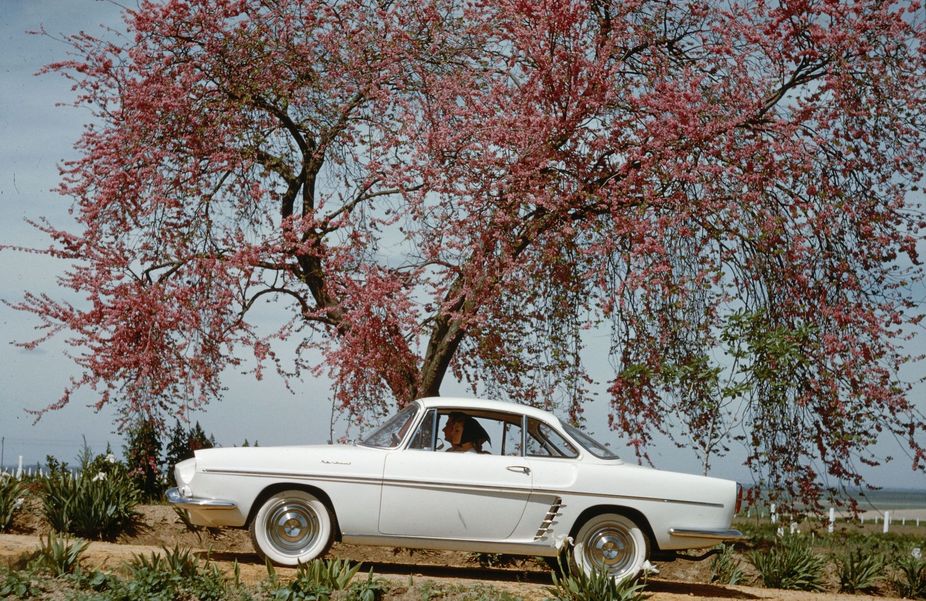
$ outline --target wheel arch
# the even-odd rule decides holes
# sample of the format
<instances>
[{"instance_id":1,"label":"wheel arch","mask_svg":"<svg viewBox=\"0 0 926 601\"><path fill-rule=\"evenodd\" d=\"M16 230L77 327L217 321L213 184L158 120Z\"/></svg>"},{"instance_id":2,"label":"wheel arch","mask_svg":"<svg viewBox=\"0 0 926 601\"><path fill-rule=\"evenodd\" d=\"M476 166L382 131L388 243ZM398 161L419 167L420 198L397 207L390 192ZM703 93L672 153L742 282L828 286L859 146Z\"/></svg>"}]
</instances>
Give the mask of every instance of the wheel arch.
<instances>
[{"instance_id":1,"label":"wheel arch","mask_svg":"<svg viewBox=\"0 0 926 601\"><path fill-rule=\"evenodd\" d=\"M288 490L300 490L311 494L316 497L325 504L332 519L332 524L334 540L340 542L341 540L341 533L336 510L328 494L322 489L315 486L303 483L283 482L279 482L267 486L259 493L252 504L243 528L249 528L258 511L267 499L277 493Z\"/></svg>"},{"instance_id":2,"label":"wheel arch","mask_svg":"<svg viewBox=\"0 0 926 601\"><path fill-rule=\"evenodd\" d=\"M648 520L642 512L632 507L615 505L597 505L585 509L575 520L569 534L570 538L574 539L581 527L590 519L599 515L611 513L622 515L632 520L640 527L647 538L650 548L649 556L661 552L658 543L651 526Z\"/></svg>"}]
</instances>

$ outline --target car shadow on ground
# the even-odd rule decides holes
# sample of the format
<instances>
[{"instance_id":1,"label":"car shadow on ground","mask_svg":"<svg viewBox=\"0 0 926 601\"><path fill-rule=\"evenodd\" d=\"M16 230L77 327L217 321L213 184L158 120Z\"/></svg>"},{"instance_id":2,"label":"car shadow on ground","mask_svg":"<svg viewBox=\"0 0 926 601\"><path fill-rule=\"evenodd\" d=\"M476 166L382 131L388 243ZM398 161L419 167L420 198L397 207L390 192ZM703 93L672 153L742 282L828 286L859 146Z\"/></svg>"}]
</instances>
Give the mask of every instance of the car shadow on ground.
<instances>
[{"instance_id":1,"label":"car shadow on ground","mask_svg":"<svg viewBox=\"0 0 926 601\"><path fill-rule=\"evenodd\" d=\"M449 566L396 562L362 561L361 571L368 572L371 568L375 574L390 575L408 575L441 578L451 578L519 583L528 583L547 586L553 586L552 573L547 571L528 571L515 569L489 568L474 566ZM761 599L757 595L719 585L652 579L645 585L648 592L662 592L703 597L730 599ZM257 554L227 553L209 553L210 560L262 566L265 564ZM276 568L285 572L287 568Z\"/></svg>"},{"instance_id":2,"label":"car shadow on ground","mask_svg":"<svg viewBox=\"0 0 926 601\"><path fill-rule=\"evenodd\" d=\"M699 597L739 599L760 599L760 597L747 592L730 588L720 585L664 580L651 580L647 582L646 588L647 592L661 592Z\"/></svg>"},{"instance_id":3,"label":"car shadow on ground","mask_svg":"<svg viewBox=\"0 0 926 601\"><path fill-rule=\"evenodd\" d=\"M396 562L353 560L362 563L361 571L367 572L371 569L377 574L427 576L443 578L455 578L479 580L518 582L546 585L552 585L552 575L548 572L498 568L486 568L475 566L449 566ZM227 562L237 561L241 565L265 565L258 555L226 552L203 552L199 555L212 561ZM275 568L285 572L288 568Z\"/></svg>"}]
</instances>

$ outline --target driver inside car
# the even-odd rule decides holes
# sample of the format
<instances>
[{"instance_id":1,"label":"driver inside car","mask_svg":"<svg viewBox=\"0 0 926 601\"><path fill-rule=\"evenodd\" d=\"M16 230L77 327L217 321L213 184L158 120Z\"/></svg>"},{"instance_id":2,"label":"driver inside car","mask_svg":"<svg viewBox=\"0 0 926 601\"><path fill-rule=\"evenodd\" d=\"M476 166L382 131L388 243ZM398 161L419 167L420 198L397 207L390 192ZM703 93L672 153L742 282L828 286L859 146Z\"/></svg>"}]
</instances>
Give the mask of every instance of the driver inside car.
<instances>
[{"instance_id":1,"label":"driver inside car","mask_svg":"<svg viewBox=\"0 0 926 601\"><path fill-rule=\"evenodd\" d=\"M448 415L447 421L443 429L444 439L451 445L447 452L465 452L488 453L482 448L485 443L490 443L490 437L476 419L471 416L458 412L453 412Z\"/></svg>"}]
</instances>

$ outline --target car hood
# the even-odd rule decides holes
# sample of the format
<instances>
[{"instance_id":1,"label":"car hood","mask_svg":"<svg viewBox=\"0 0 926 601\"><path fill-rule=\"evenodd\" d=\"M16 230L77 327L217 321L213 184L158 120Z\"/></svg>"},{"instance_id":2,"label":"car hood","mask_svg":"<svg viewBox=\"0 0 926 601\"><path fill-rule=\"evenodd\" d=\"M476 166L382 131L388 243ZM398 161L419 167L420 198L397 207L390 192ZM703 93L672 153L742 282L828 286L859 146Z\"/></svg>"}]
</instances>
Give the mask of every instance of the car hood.
<instances>
[{"instance_id":1,"label":"car hood","mask_svg":"<svg viewBox=\"0 0 926 601\"><path fill-rule=\"evenodd\" d=\"M196 469L200 471L260 472L289 473L322 473L352 468L368 468L383 464L384 450L358 446L337 444L338 445L309 445L266 447L241 447L204 449L195 451Z\"/></svg>"}]
</instances>

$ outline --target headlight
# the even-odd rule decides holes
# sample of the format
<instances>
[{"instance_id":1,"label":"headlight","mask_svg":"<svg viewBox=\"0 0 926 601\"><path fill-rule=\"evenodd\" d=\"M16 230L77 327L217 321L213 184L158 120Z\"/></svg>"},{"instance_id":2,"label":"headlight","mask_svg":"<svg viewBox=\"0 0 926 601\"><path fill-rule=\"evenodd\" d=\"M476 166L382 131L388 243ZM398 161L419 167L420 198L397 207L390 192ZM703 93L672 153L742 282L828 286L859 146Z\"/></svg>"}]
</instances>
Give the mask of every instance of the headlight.
<instances>
[{"instance_id":1,"label":"headlight","mask_svg":"<svg viewBox=\"0 0 926 601\"><path fill-rule=\"evenodd\" d=\"M175 467L174 473L178 486L182 488L188 488L187 486L194 477L196 466L196 462L195 458L191 458L178 463Z\"/></svg>"}]
</instances>

